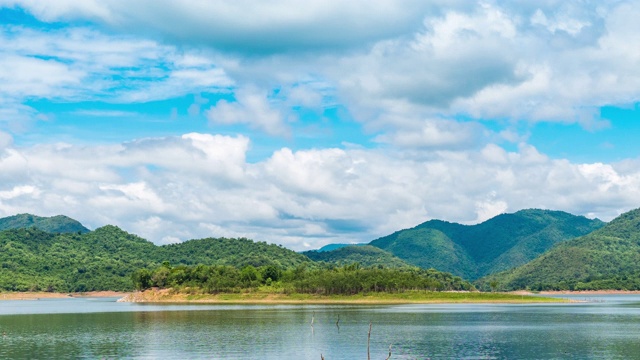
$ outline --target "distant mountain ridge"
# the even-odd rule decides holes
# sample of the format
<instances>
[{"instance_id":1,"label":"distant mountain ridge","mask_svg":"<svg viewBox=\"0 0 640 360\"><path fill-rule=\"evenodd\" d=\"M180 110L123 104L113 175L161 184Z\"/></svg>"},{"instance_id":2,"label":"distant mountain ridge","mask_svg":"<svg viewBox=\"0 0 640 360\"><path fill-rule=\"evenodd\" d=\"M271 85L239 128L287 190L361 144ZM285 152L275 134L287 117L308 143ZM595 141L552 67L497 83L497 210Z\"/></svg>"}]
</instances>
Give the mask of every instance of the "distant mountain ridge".
<instances>
[{"instance_id":1,"label":"distant mountain ridge","mask_svg":"<svg viewBox=\"0 0 640 360\"><path fill-rule=\"evenodd\" d=\"M328 244L316 250L312 250L310 251L325 252L336 250L340 248L351 246L360 246L369 245L366 243L354 243L350 244L342 243L336 243L332 244Z\"/></svg>"},{"instance_id":2,"label":"distant mountain ridge","mask_svg":"<svg viewBox=\"0 0 640 360\"><path fill-rule=\"evenodd\" d=\"M250 265L255 267L273 265L283 269L288 269L307 264L312 264L312 261L303 255L277 245L243 239L211 238L192 240L177 244L158 246L142 238L128 233L113 225L108 225L89 232L45 232L33 226L4 230L0 231L0 290L23 291L56 291L133 290L131 275L134 271L143 268L154 268L165 262L171 266L204 264L209 265L232 265L240 268Z\"/></svg>"},{"instance_id":3,"label":"distant mountain ridge","mask_svg":"<svg viewBox=\"0 0 640 360\"><path fill-rule=\"evenodd\" d=\"M504 290L524 289L541 290L590 290L611 289L640 290L640 208L623 214L616 218L600 229L581 237L561 243L546 253L525 265L481 279L478 284L488 289L493 284L496 288Z\"/></svg>"},{"instance_id":4,"label":"distant mountain ridge","mask_svg":"<svg viewBox=\"0 0 640 360\"><path fill-rule=\"evenodd\" d=\"M411 267L412 265L402 260L388 252L373 246L364 244L360 245L341 246L333 250L324 251L314 250L301 253L314 261L321 261L334 264L341 266L357 263L365 267L380 266L388 268Z\"/></svg>"},{"instance_id":5,"label":"distant mountain ridge","mask_svg":"<svg viewBox=\"0 0 640 360\"><path fill-rule=\"evenodd\" d=\"M91 231L85 227L78 221L63 215L59 215L50 217L42 217L26 213L2 218L0 218L0 231L2 230L28 228L36 228L43 231L51 233L78 233L82 234Z\"/></svg>"},{"instance_id":6,"label":"distant mountain ridge","mask_svg":"<svg viewBox=\"0 0 640 360\"><path fill-rule=\"evenodd\" d=\"M399 231L387 236L371 241L370 244L387 251L410 264L425 268L433 268L455 274L467 279L477 279L483 276L512 268L527 263L551 248L556 244L576 237L585 235L602 227L605 223L597 219L590 219L560 211L529 209L510 214L502 214L477 225L465 225L438 220L431 220L412 228Z\"/></svg>"},{"instance_id":7,"label":"distant mountain ridge","mask_svg":"<svg viewBox=\"0 0 640 360\"><path fill-rule=\"evenodd\" d=\"M497 216L478 225L464 225L438 220L432 220L372 241L369 245L348 246L329 251L316 251L304 255L277 245L245 239L196 239L173 245L157 246L146 240L109 225L90 231L73 219L63 216L46 218L25 214L0 219L0 290L38 290L53 289L57 291L126 290L132 285L129 276L135 269L155 267L164 262L174 265L205 265L262 266L275 265L284 269L293 269L302 266L323 266L319 261L341 266L358 263L362 266L402 267L415 266L443 271L472 280L527 263L552 248L563 248L561 243L573 238L586 235L606 224L597 219L592 220L560 211L531 209ZM609 240L605 245L622 244L620 233L636 234L640 227L640 222L622 226L620 219L593 233ZM602 269L583 281L602 279ZM625 257L633 260L633 252L627 252ZM609 235L613 228L618 235ZM507 287L508 280L501 280Z\"/></svg>"}]
</instances>

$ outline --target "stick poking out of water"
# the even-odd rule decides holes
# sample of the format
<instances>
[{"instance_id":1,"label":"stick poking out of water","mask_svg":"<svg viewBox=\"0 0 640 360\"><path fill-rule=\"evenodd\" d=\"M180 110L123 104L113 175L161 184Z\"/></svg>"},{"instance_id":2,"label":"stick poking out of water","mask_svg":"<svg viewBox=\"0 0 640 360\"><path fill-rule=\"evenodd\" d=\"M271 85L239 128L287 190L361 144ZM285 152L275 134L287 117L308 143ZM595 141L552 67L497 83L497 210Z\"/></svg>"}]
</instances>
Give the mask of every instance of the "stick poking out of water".
<instances>
[{"instance_id":1,"label":"stick poking out of water","mask_svg":"<svg viewBox=\"0 0 640 360\"><path fill-rule=\"evenodd\" d=\"M370 360L370 338L372 326L372 322L370 321L368 334L367 349L367 359Z\"/></svg>"},{"instance_id":2,"label":"stick poking out of water","mask_svg":"<svg viewBox=\"0 0 640 360\"><path fill-rule=\"evenodd\" d=\"M310 324L312 332L312 335L314 335L314 324L315 316L315 312L313 312L312 317L311 324Z\"/></svg>"}]
</instances>

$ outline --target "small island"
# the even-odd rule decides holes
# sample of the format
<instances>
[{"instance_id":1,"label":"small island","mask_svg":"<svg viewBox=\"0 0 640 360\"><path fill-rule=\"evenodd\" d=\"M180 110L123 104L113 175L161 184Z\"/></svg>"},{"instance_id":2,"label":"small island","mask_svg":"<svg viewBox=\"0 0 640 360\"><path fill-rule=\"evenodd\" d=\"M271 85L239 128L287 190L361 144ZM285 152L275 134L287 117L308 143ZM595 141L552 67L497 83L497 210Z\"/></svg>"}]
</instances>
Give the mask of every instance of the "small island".
<instances>
[{"instance_id":1,"label":"small island","mask_svg":"<svg viewBox=\"0 0 640 360\"><path fill-rule=\"evenodd\" d=\"M190 302L209 303L306 304L398 304L421 303L492 303L561 302L567 300L535 296L523 293L516 294L479 292L471 283L459 277L432 269L405 268L362 267L357 264L312 268L302 265L292 269L284 270L272 265L257 268L249 265L241 269L230 266L219 265L175 266L166 263L154 270L140 269L131 276L138 291L130 294L119 300L129 302L174 303Z\"/></svg>"}]
</instances>

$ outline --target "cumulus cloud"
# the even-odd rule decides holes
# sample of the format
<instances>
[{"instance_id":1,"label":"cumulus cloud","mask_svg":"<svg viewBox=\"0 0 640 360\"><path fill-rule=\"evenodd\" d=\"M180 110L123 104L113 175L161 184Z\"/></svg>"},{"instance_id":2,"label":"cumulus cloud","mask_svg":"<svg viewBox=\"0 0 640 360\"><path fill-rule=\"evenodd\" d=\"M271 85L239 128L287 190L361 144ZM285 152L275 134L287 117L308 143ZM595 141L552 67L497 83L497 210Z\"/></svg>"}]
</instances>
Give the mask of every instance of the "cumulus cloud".
<instances>
[{"instance_id":1,"label":"cumulus cloud","mask_svg":"<svg viewBox=\"0 0 640 360\"><path fill-rule=\"evenodd\" d=\"M13 138L10 134L3 132L0 131L0 151L6 148L7 148L13 144Z\"/></svg>"},{"instance_id":2,"label":"cumulus cloud","mask_svg":"<svg viewBox=\"0 0 640 360\"><path fill-rule=\"evenodd\" d=\"M133 3L121 0L99 1L59 1L46 3L28 0L3 0L0 4L24 7L39 18L45 21L76 19L90 19L99 21L113 29L130 32L145 33L158 33L181 42L206 44L216 48L244 53L267 53L324 49L348 48L403 34L420 24L425 13L435 10L440 1L390 0L378 0L373 5L370 1L358 0L348 2L329 0L315 0L302 3L292 0L278 0L267 3L249 0L235 1L228 0L213 2L195 0L189 1L159 1L141 0ZM456 2L446 1L451 6Z\"/></svg>"},{"instance_id":3,"label":"cumulus cloud","mask_svg":"<svg viewBox=\"0 0 640 360\"><path fill-rule=\"evenodd\" d=\"M39 211L42 216L64 213L95 227L112 222L161 244L201 236L243 236L280 243L294 248L336 242L365 241L434 217L473 224L501 212L533 207L557 209L609 219L640 202L638 161L580 164L548 156L529 143L526 122L578 123L593 130L606 125L599 115L601 106L637 103L640 99L640 27L640 4L636 1L597 2L579 1L511 2L425 1L309 1L304 3L282 0L268 3L252 1L66 1L0 0L0 6L24 9L42 21L70 26L32 27L0 24L0 215ZM71 103L88 102L135 104L182 97L200 93L187 112L194 117L204 114L212 127L247 128L277 138L297 139L297 113L312 113L319 119L330 106L361 122L380 148L323 148L298 150L281 147L259 160L246 161L251 137L195 133L98 145L63 143L24 145L15 135L42 116L31 100ZM91 110L74 114L103 117L136 115L118 110ZM205 95L222 92L225 100L208 103ZM485 120L502 122L499 129L484 127ZM505 141L517 149L508 151L501 146Z\"/></svg>"},{"instance_id":4,"label":"cumulus cloud","mask_svg":"<svg viewBox=\"0 0 640 360\"><path fill-rule=\"evenodd\" d=\"M374 149L325 149L298 151L282 148L263 161L251 163L244 158L250 142L248 138L193 133L182 136L148 139L108 146L84 146L57 144L17 148L11 145L3 151L0 160L0 216L37 210L40 215L68 214L91 227L112 223L159 243L210 236L243 236L282 244L291 248L318 247L330 242L367 241L433 218L469 223L485 220L501 212L533 207L557 209L609 219L636 206L640 201L640 172L634 164L580 164L549 158L530 145L522 143L518 151L510 152L494 144L487 145L479 152L459 149L435 151L430 158L414 159Z\"/></svg>"},{"instance_id":5,"label":"cumulus cloud","mask_svg":"<svg viewBox=\"0 0 640 360\"><path fill-rule=\"evenodd\" d=\"M281 94L284 105L313 106L319 101L318 94L294 86L314 77L329 85L335 99L373 133L391 131L383 137L385 142L407 138L402 134L429 127L423 119L470 117L474 119L507 119L511 121L579 123L592 130L607 125L599 115L600 106L636 103L640 97L637 85L640 78L637 22L640 4L634 0L605 3L574 1L527 2L389 1L366 2L313 1L302 4L288 0L265 3L247 0L214 2L192 1L120 1L51 2L3 0L0 6L21 7L43 21L88 20L105 26L101 29L122 34L109 36L83 29L72 29L45 36L17 28L6 28L4 41L16 59L5 55L5 88L12 93L34 92L31 96L88 93L99 97L108 94L118 102L144 102L214 89L229 91L238 90L237 102L222 101L212 109L210 119L217 124L242 124L279 136L288 132L282 121L291 110L271 104L264 97L275 89L292 88ZM23 63L39 72L56 67L56 75L41 83L12 79L23 72L8 71ZM129 68L124 81L116 69ZM193 53L194 44L209 50ZM259 87L247 95L251 83ZM190 113L200 113L196 105ZM163 43L147 39L163 39Z\"/></svg>"},{"instance_id":6,"label":"cumulus cloud","mask_svg":"<svg viewBox=\"0 0 640 360\"><path fill-rule=\"evenodd\" d=\"M220 100L205 113L211 123L228 125L239 124L247 124L252 127L262 130L273 135L283 135L288 133L283 113L271 105L266 95L252 88L247 89L240 89L235 92L236 102L231 102L224 100Z\"/></svg>"},{"instance_id":7,"label":"cumulus cloud","mask_svg":"<svg viewBox=\"0 0 640 360\"><path fill-rule=\"evenodd\" d=\"M213 92L225 92L234 85L233 80L210 59L206 61L195 52L185 52L169 45L163 45L153 41L122 36L110 36L85 28L68 28L50 31L40 31L17 26L0 26L0 41L3 45L0 51L0 119L14 132L27 123L38 119L38 112L23 103L30 99L45 99L68 102L89 101L102 101L132 103L166 99L204 91Z\"/></svg>"},{"instance_id":8,"label":"cumulus cloud","mask_svg":"<svg viewBox=\"0 0 640 360\"><path fill-rule=\"evenodd\" d=\"M471 148L476 144L488 137L488 132L480 125L476 123L459 123L453 120L435 119L430 119L403 127L400 127L396 130L392 130L382 135L377 136L374 140L384 143L389 143L401 148L434 149Z\"/></svg>"}]
</instances>

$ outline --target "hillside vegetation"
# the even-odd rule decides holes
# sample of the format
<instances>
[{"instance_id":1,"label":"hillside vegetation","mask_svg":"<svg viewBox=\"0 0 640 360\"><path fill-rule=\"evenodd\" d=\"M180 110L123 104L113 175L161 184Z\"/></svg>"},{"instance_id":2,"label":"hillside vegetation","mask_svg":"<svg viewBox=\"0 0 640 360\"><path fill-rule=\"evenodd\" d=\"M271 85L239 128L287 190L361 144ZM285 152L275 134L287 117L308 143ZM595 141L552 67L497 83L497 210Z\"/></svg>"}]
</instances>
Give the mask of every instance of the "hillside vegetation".
<instances>
[{"instance_id":1,"label":"hillside vegetation","mask_svg":"<svg viewBox=\"0 0 640 360\"><path fill-rule=\"evenodd\" d=\"M314 261L319 261L340 266L348 265L356 263L366 267L385 267L389 268L412 267L413 266L386 251L370 245L356 246L344 246L328 251L308 251L301 253Z\"/></svg>"},{"instance_id":2,"label":"hillside vegetation","mask_svg":"<svg viewBox=\"0 0 640 360\"><path fill-rule=\"evenodd\" d=\"M191 291L201 291L205 293L235 293L258 290L266 286L270 287L271 292L324 295L352 295L366 293L415 291L476 290L470 283L456 276L431 269L407 268L364 268L353 264L341 267L309 269L303 265L283 271L272 265L260 268L256 268L250 265L241 269L231 266L218 265L214 266L182 266L173 267L164 265L151 271L144 269L136 271L133 276L136 289L143 290L152 287Z\"/></svg>"},{"instance_id":3,"label":"hillside vegetation","mask_svg":"<svg viewBox=\"0 0 640 360\"><path fill-rule=\"evenodd\" d=\"M559 243L591 232L603 226L603 222L597 219L593 220L559 211L531 209L509 214L499 215L482 223L470 226L438 220L432 220L410 229L402 230L370 242L370 244L387 251L410 264L424 268L432 268L452 273L467 279L476 279L486 275L513 268L527 263Z\"/></svg>"},{"instance_id":4,"label":"hillside vegetation","mask_svg":"<svg viewBox=\"0 0 640 360\"><path fill-rule=\"evenodd\" d=\"M0 219L0 230L30 228L34 228L51 233L86 233L90 231L79 222L66 216L61 215L50 217L41 217L30 214L20 214Z\"/></svg>"},{"instance_id":5,"label":"hillside vegetation","mask_svg":"<svg viewBox=\"0 0 640 360\"><path fill-rule=\"evenodd\" d=\"M105 290L133 290L131 275L134 271L143 268L154 268L165 262L172 265L187 264L258 266L274 265L279 269L285 269L312 262L305 256L279 246L242 239L200 239L173 245L157 246L146 240L110 225L86 233L54 234L31 228L0 231L0 290L25 291L35 291L39 290L59 292Z\"/></svg>"},{"instance_id":6,"label":"hillside vegetation","mask_svg":"<svg viewBox=\"0 0 640 360\"><path fill-rule=\"evenodd\" d=\"M520 267L481 279L478 283L485 289L492 287L503 290L527 289L536 290L589 290L612 289L640 290L640 208L621 215L602 228L587 235L560 244L538 258Z\"/></svg>"}]
</instances>

